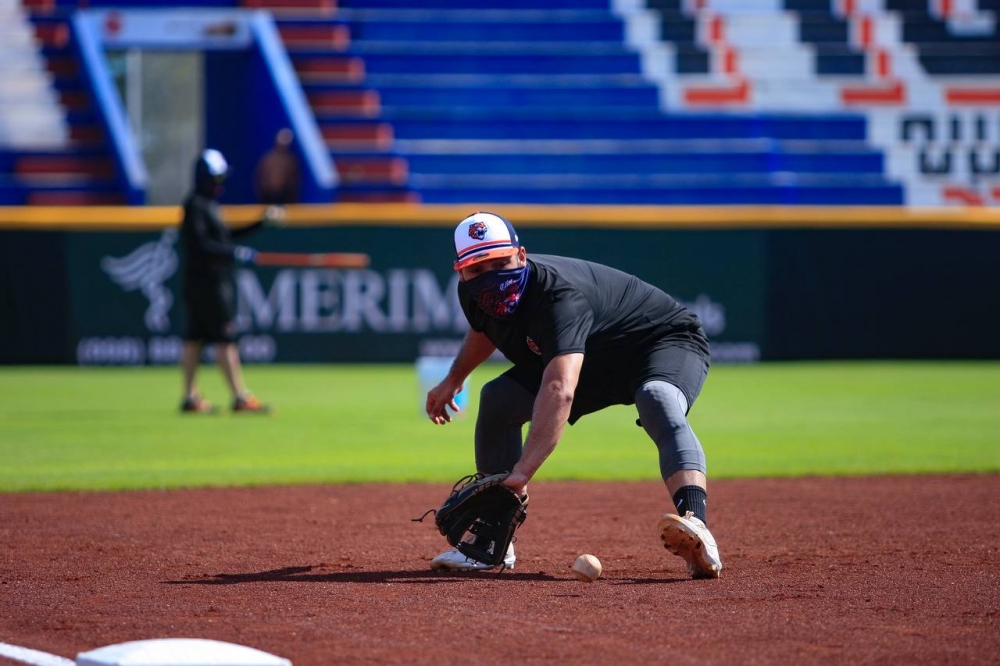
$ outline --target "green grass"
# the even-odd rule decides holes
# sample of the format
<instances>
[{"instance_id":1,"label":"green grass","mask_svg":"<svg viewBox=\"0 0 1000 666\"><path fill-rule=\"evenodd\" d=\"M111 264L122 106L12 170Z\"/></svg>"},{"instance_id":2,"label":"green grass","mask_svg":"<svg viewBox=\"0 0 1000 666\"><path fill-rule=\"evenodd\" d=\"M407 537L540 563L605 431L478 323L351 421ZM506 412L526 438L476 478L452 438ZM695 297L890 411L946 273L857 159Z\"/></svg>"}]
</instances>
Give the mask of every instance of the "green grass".
<instances>
[{"instance_id":1,"label":"green grass","mask_svg":"<svg viewBox=\"0 0 1000 666\"><path fill-rule=\"evenodd\" d=\"M177 368L0 368L0 491L107 489L377 481L450 481L471 470L476 389L504 367L487 364L472 377L473 399L468 415L445 427L433 426L421 413L422 398L413 366L249 366L245 372L255 392L278 407L275 416L180 416L177 412L180 378ZM949 472L997 472L1000 466L1000 362L898 363L853 362L716 366L690 419L706 450L711 478L775 476ZM634 407L615 407L582 419L566 436L537 478L658 479L656 448L634 424ZM228 402L217 368L203 366L200 379L205 393L218 402Z\"/></svg>"}]
</instances>

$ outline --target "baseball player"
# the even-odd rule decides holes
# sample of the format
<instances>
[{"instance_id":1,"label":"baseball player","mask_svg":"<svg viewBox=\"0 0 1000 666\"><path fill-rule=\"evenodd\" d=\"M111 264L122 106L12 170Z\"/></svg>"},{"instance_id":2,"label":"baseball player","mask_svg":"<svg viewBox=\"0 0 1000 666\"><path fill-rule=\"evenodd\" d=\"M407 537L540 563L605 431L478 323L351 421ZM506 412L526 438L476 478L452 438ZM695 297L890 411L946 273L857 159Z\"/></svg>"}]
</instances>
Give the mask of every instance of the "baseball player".
<instances>
[{"instance_id":1,"label":"baseball player","mask_svg":"<svg viewBox=\"0 0 1000 666\"><path fill-rule=\"evenodd\" d=\"M183 413L209 413L215 411L214 407L200 395L196 387L196 374L203 346L207 343L215 344L218 362L233 396L232 408L234 412L265 413L270 410L247 390L244 384L236 339L234 291L232 277L233 266L237 263L253 264L256 253L252 248L232 244L232 239L253 232L265 224L280 224L284 218L284 210L276 206L268 207L263 219L242 229L229 230L223 222L219 214L217 201L228 173L228 163L218 150L208 149L201 153L194 166L194 189L183 203L184 214L180 234L184 263L182 275L184 302L188 316L181 361L185 394L180 408Z\"/></svg>"},{"instance_id":2,"label":"baseball player","mask_svg":"<svg viewBox=\"0 0 1000 666\"><path fill-rule=\"evenodd\" d=\"M441 425L452 420L445 407L457 411L455 400L470 373L499 349L514 366L483 386L475 430L475 459L478 472L488 474L510 471L503 484L525 495L527 484L559 442L566 424L614 404L635 404L641 425L658 448L660 471L676 510L662 515L657 526L665 548L684 559L694 578L717 578L723 568L716 541L707 527L706 454L686 418L706 379L710 360L709 343L697 316L666 293L622 271L582 260L550 255L528 255L510 222L495 213L478 212L461 221L454 232L459 301L471 327L447 376L426 395L426 412L433 423ZM432 559L431 569L473 570L492 568L451 549ZM517 560L511 543L502 565L511 569ZM527 435L522 442L522 426L530 421Z\"/></svg>"}]
</instances>

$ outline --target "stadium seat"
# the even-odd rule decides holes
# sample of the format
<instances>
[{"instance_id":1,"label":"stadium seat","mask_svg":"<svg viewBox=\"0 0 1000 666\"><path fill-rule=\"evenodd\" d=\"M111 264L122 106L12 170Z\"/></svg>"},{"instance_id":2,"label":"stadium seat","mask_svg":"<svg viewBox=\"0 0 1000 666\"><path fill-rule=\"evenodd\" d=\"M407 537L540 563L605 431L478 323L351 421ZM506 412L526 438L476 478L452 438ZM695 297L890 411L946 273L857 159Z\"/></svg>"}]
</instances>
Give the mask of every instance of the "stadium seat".
<instances>
[{"instance_id":1,"label":"stadium seat","mask_svg":"<svg viewBox=\"0 0 1000 666\"><path fill-rule=\"evenodd\" d=\"M749 204L754 203L918 204L993 203L1000 176L982 147L999 141L1000 73L1000 0L637 0L480 0L473 9L465 0L437 0L432 8L419 0L208 0L198 4L272 10L281 36L340 177L340 201L412 201L480 204L492 202ZM11 196L28 179L37 188L59 179L102 197L113 191L101 127L67 50L66 12L77 4L68 0L30 0L31 16L67 126L66 141L78 162L42 161L40 152L0 159L0 196ZM92 0L88 6L176 6L166 0ZM947 134L954 145L944 149L935 143ZM44 176L37 172L44 164L60 166Z\"/></svg>"},{"instance_id":2,"label":"stadium seat","mask_svg":"<svg viewBox=\"0 0 1000 666\"><path fill-rule=\"evenodd\" d=\"M119 190L115 177L115 166L89 92L80 75L80 69L71 48L68 12L53 1L24 3L29 14L22 14L31 32L32 43L30 51L40 64L38 79L52 97L50 103L26 107L27 119L20 123L18 132L5 136L0 129L0 205L62 205L123 204L126 198ZM5 91L16 95L14 103L6 105L7 113L30 103L32 80L25 78L23 66L16 79L14 75L0 77L0 107L4 105ZM17 23L13 20L5 21L6 30ZM42 124L51 114L55 117L52 123ZM9 45L10 39L0 39Z\"/></svg>"},{"instance_id":3,"label":"stadium seat","mask_svg":"<svg viewBox=\"0 0 1000 666\"><path fill-rule=\"evenodd\" d=\"M340 173L360 173L356 182L345 183L348 198L366 192L369 200L405 191L424 202L626 203L900 203L901 187L885 178L882 154L867 145L865 119L853 114L670 113L662 103L663 93L643 71L643 54L629 43L628 26L604 2L532 1L479 3L474 11L458 0L436 3L433 11L415 0L342 0L334 17L320 19L285 15L278 18L283 35L303 30L306 23L346 27L350 41L322 46L285 39ZM664 40L670 42L671 66L676 76L711 77L713 53L699 41L699 21L675 2L660 19ZM865 57L835 45L820 57L832 71L862 71ZM364 160L380 168L342 166Z\"/></svg>"}]
</instances>

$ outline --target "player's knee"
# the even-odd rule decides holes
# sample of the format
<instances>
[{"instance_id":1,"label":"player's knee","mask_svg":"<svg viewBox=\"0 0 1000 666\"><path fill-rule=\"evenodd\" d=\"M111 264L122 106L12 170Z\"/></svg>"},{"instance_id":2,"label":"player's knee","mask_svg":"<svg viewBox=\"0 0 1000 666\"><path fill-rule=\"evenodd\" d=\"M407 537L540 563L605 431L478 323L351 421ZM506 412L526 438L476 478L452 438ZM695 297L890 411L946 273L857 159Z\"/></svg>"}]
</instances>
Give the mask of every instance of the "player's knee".
<instances>
[{"instance_id":1,"label":"player's knee","mask_svg":"<svg viewBox=\"0 0 1000 666\"><path fill-rule=\"evenodd\" d=\"M682 390L671 384L663 381L653 381L642 385L636 392L635 401L642 425L650 436L659 445L664 438L676 439L676 434L689 428L686 416L688 405Z\"/></svg>"},{"instance_id":2,"label":"player's knee","mask_svg":"<svg viewBox=\"0 0 1000 666\"><path fill-rule=\"evenodd\" d=\"M533 405L535 396L518 382L507 375L503 374L484 384L480 392L480 399L506 407L522 408L524 404Z\"/></svg>"},{"instance_id":3,"label":"player's knee","mask_svg":"<svg viewBox=\"0 0 1000 666\"><path fill-rule=\"evenodd\" d=\"M502 375L483 385L480 392L479 413L480 419L497 420L507 422L512 420L516 421L524 400L518 395L518 391L524 391L518 384L509 378Z\"/></svg>"},{"instance_id":4,"label":"player's knee","mask_svg":"<svg viewBox=\"0 0 1000 666\"><path fill-rule=\"evenodd\" d=\"M484 384L480 392L480 409L493 409L504 402L505 396L505 392L502 385L501 378L498 377Z\"/></svg>"},{"instance_id":5,"label":"player's knee","mask_svg":"<svg viewBox=\"0 0 1000 666\"><path fill-rule=\"evenodd\" d=\"M677 387L662 381L654 381L646 384L637 391L635 398L642 425L659 450L661 473L665 479L677 471L686 470L705 471L705 461L704 452L686 418L687 402L683 394Z\"/></svg>"}]
</instances>

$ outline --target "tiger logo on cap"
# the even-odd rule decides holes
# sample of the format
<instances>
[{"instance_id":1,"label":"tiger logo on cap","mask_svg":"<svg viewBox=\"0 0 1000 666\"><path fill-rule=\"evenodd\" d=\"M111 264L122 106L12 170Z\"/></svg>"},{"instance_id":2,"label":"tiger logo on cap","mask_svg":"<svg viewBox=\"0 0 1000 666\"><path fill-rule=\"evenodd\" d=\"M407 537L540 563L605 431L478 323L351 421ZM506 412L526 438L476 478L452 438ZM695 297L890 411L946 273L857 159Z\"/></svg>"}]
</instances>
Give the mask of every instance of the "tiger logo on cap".
<instances>
[{"instance_id":1,"label":"tiger logo on cap","mask_svg":"<svg viewBox=\"0 0 1000 666\"><path fill-rule=\"evenodd\" d=\"M483 240L487 234L488 228L485 222L478 221L470 224L468 229L468 233L471 238L478 240Z\"/></svg>"}]
</instances>

